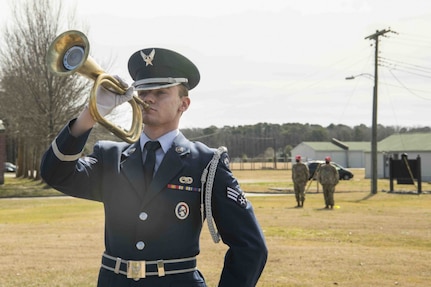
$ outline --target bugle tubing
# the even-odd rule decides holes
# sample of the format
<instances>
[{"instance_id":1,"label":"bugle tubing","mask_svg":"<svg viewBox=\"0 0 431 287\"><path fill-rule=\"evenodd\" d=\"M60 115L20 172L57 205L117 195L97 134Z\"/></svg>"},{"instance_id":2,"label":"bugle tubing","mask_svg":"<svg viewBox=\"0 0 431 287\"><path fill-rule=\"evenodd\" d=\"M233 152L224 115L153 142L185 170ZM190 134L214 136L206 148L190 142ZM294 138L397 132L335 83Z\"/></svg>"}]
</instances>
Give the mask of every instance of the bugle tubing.
<instances>
[{"instance_id":1,"label":"bugle tubing","mask_svg":"<svg viewBox=\"0 0 431 287\"><path fill-rule=\"evenodd\" d=\"M94 60L89 54L89 42L86 36L82 32L74 30L69 30L57 36L48 49L46 61L49 69L56 75L65 76L77 73L94 81L94 84L90 93L89 104L89 110L94 120L99 123L118 137L123 140L129 143L135 143L139 138L142 131L142 108L148 109L149 105L134 95L132 99L128 101L132 108L133 115L130 130L125 130L107 120L98 112L97 105L97 90L101 84L103 87L121 95L125 94L127 89L123 88L120 82L112 76L106 73Z\"/></svg>"}]
</instances>

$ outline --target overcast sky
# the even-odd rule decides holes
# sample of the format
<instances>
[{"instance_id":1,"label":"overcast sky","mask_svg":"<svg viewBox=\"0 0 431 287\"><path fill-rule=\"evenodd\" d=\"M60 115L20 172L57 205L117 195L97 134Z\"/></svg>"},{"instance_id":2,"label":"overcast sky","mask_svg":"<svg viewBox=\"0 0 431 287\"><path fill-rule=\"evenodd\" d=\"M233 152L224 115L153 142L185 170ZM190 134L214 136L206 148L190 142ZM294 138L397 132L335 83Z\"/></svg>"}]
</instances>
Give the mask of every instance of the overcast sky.
<instances>
[{"instance_id":1,"label":"overcast sky","mask_svg":"<svg viewBox=\"0 0 431 287\"><path fill-rule=\"evenodd\" d=\"M120 75L131 83L127 68L128 57L134 52L145 47L162 47L175 50L185 55L197 65L201 74L201 82L190 94L192 101L191 107L183 116L181 128L217 126L234 126L260 123L308 123L326 126L332 123L352 126L362 124L371 126L372 108L373 78L368 74L374 74L374 41L364 39L378 30L392 30L379 40L380 55L378 97L378 123L385 125L416 127L431 125L431 1L427 0L349 0L285 0L245 1L223 0L213 1L191 0L146 1L142 0L105 1L67 0L71 8L76 8L76 17L89 26L90 54L97 60L114 62L107 72ZM347 76L365 74L353 80L344 80Z\"/></svg>"}]
</instances>

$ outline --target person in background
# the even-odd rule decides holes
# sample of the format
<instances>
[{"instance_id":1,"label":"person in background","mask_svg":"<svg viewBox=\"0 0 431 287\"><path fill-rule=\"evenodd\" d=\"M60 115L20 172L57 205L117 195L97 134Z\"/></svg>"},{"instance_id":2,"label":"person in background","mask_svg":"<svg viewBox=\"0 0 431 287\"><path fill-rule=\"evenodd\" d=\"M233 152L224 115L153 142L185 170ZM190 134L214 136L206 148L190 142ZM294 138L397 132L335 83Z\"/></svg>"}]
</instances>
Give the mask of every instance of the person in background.
<instances>
[{"instance_id":1,"label":"person in background","mask_svg":"<svg viewBox=\"0 0 431 287\"><path fill-rule=\"evenodd\" d=\"M333 209L334 205L334 197L335 187L339 181L339 175L337 170L331 163L331 159L328 155L325 159L325 164L321 165L317 176L320 184L322 185L325 204L325 208Z\"/></svg>"},{"instance_id":2,"label":"person in background","mask_svg":"<svg viewBox=\"0 0 431 287\"><path fill-rule=\"evenodd\" d=\"M102 202L105 210L105 250L102 256L97 287L148 286L154 287L171 286L201 287L206 286L204 277L197 268L197 256L200 252L199 239L205 218L214 242L222 240L227 246L218 286L241 286L248 287L256 285L266 263L268 251L263 234L251 205L229 167L229 159L226 148L210 148L199 142L190 142L179 130L180 118L190 105L189 93L200 81L199 69L188 59L175 51L159 48L147 48L138 51L131 56L128 64L129 72L134 82L130 88L121 78L116 77L127 91L123 96L99 86L97 93L97 106L100 114L105 117L118 105L131 99L134 92L150 107L143 110L143 131L139 140L135 143L100 141L96 143L92 153L84 158L80 156L95 121L86 107L76 119L71 120L59 133L43 156L41 167L41 174L46 183L64 193L76 197Z\"/></svg>"},{"instance_id":3,"label":"person in background","mask_svg":"<svg viewBox=\"0 0 431 287\"><path fill-rule=\"evenodd\" d=\"M297 203L297 207L303 207L305 199L305 188L307 181L308 183L309 175L309 171L308 166L301 161L301 157L302 156L298 155L295 157L295 161L296 161L292 167L292 178L294 185L294 190Z\"/></svg>"}]
</instances>

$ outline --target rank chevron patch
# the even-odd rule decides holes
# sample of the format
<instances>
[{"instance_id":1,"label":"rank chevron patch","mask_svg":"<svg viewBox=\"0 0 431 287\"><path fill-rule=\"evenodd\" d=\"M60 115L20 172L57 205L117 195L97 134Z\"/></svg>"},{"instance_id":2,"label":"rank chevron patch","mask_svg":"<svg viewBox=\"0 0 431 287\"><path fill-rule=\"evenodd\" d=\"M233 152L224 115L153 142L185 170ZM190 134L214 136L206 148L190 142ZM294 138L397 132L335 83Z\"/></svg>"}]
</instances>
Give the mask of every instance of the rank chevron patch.
<instances>
[{"instance_id":1,"label":"rank chevron patch","mask_svg":"<svg viewBox=\"0 0 431 287\"><path fill-rule=\"evenodd\" d=\"M245 208L247 205L247 200L244 194L241 190L237 190L230 187L227 187L227 197L237 203L240 207Z\"/></svg>"}]
</instances>

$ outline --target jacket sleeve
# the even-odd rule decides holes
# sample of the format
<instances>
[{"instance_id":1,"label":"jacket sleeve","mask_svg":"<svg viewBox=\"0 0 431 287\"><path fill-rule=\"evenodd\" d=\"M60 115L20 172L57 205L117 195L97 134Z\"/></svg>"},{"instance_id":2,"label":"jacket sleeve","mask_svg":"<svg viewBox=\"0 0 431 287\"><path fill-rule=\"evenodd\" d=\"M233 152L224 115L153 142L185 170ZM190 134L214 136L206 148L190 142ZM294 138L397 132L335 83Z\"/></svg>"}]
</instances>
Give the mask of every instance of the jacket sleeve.
<instances>
[{"instance_id":1,"label":"jacket sleeve","mask_svg":"<svg viewBox=\"0 0 431 287\"><path fill-rule=\"evenodd\" d=\"M263 233L255 215L251 204L246 198L237 181L233 176L228 166L228 157L225 152L221 158L217 169L212 198L212 208L214 220L223 242L229 247L225 257L224 265L219 284L219 287L225 287L234 286L239 287L244 286L255 286L263 270L267 260L268 252Z\"/></svg>"},{"instance_id":2,"label":"jacket sleeve","mask_svg":"<svg viewBox=\"0 0 431 287\"><path fill-rule=\"evenodd\" d=\"M334 183L336 186L339 182L339 174L337 169L336 168L332 169L334 170Z\"/></svg>"},{"instance_id":3,"label":"jacket sleeve","mask_svg":"<svg viewBox=\"0 0 431 287\"><path fill-rule=\"evenodd\" d=\"M71 136L70 127L74 121L73 119L69 124L65 126L54 140L48 149L43 155L41 163L41 175L44 181L52 187L68 195L81 198L100 201L102 196L98 193L98 183L100 182L97 178L100 164L98 158L94 154L89 157L83 157L82 152L88 137L90 131L78 137Z\"/></svg>"}]
</instances>

